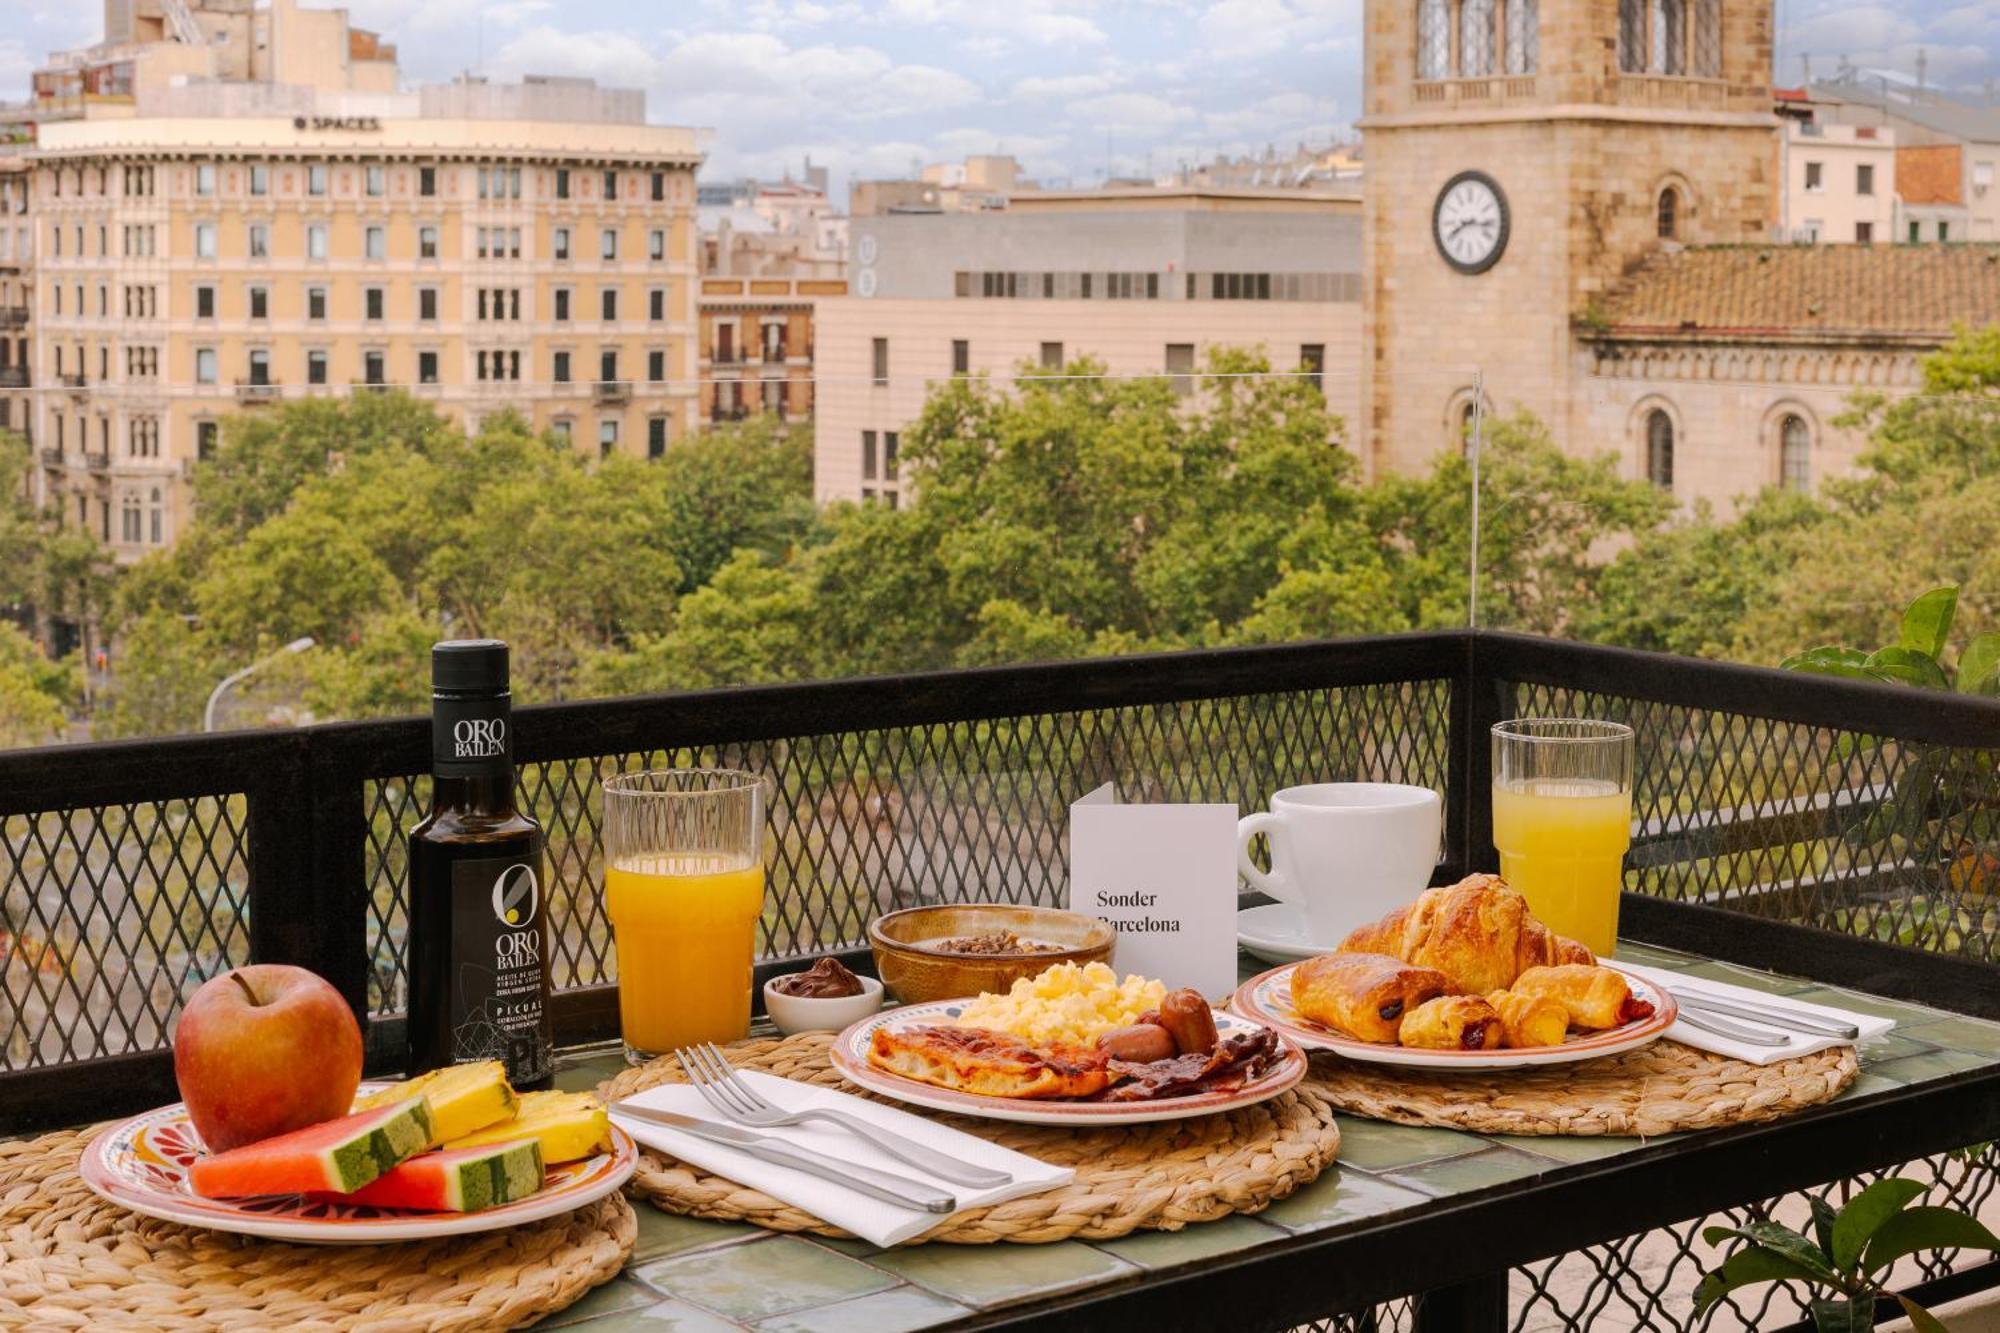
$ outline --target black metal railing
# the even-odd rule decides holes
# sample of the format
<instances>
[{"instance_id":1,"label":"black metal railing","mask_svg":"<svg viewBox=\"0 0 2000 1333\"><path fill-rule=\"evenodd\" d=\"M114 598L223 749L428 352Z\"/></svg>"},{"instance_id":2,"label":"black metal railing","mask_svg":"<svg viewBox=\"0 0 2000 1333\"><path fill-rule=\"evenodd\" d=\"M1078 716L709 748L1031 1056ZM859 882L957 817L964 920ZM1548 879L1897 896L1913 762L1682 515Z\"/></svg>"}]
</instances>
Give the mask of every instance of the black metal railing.
<instances>
[{"instance_id":1,"label":"black metal railing","mask_svg":"<svg viewBox=\"0 0 2000 1333\"><path fill-rule=\"evenodd\" d=\"M1497 633L1445 632L524 707L515 724L521 800L547 827L558 1034L566 1042L614 1035L616 965L602 906L595 789L603 774L646 765L724 762L773 778L768 892L760 939L767 970L803 953L845 952L862 967L866 920L902 905L953 898L1061 901L1069 802L1108 780L1135 798L1262 805L1276 787L1309 780L1364 779L1423 783L1444 793L1448 823L1440 880L1492 864L1488 728L1506 716L1579 712L1628 719L1638 732L1635 820L1625 920L1633 937L2000 1018L2000 862L1982 835L1999 804L2000 702ZM207 976L249 959L296 962L326 975L369 1020L370 1066L391 1069L401 1042L406 885L402 838L427 799L428 720L407 718L301 729L0 752L0 1107L0 1131L172 1099L167 1042L179 1003ZM1964 1174L1967 1199L1993 1191L1992 1151Z\"/></svg>"}]
</instances>

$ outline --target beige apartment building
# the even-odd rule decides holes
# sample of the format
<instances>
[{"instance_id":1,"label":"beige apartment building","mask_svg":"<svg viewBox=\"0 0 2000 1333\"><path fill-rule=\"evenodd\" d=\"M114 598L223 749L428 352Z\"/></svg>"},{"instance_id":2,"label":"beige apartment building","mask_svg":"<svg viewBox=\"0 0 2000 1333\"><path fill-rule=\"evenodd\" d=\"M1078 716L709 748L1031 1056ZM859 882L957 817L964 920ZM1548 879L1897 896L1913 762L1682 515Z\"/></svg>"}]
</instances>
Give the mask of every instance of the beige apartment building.
<instances>
[{"instance_id":1,"label":"beige apartment building","mask_svg":"<svg viewBox=\"0 0 2000 1333\"><path fill-rule=\"evenodd\" d=\"M1361 338L1359 201L1295 191L1181 189L1017 193L1006 211L857 214L851 224L850 295L817 305L815 488L818 499L900 504L909 494L900 461L901 436L934 386L958 375L987 375L1003 387L1021 365L1056 371L1085 354L1103 362L1112 375L1164 377L1189 393L1210 349L1220 346L1262 348L1276 370L1310 377L1352 428L1357 419Z\"/></svg>"},{"instance_id":2,"label":"beige apartment building","mask_svg":"<svg viewBox=\"0 0 2000 1333\"><path fill-rule=\"evenodd\" d=\"M645 124L643 95L566 79L501 86L472 81L402 93L374 67L385 47L344 32L344 12L219 0L220 22L259 51L267 80L170 81L149 92L144 72L156 57L172 68L189 57L172 31L140 48L131 80L95 83L129 91L88 94L73 118L39 122L30 161L36 322L28 369L40 499L102 537L122 560L173 541L187 521L187 477L233 413L302 397L401 387L474 425L487 414L513 409L591 453L659 454L693 425L697 405L695 171L701 159L699 131ZM128 48L112 45L64 58L63 68L125 64ZM148 0L110 0L110 8L145 20ZM329 68L311 69L300 48L334 52ZM327 17L338 18L346 39L328 42ZM273 81L286 70L318 83Z\"/></svg>"},{"instance_id":3,"label":"beige apartment building","mask_svg":"<svg viewBox=\"0 0 2000 1333\"><path fill-rule=\"evenodd\" d=\"M1781 166L1783 185L1780 237L1798 243L1870 244L1895 240L1899 156L1893 127L1825 122L1809 116L1783 116ZM1781 101L1781 110L1792 105Z\"/></svg>"}]
</instances>

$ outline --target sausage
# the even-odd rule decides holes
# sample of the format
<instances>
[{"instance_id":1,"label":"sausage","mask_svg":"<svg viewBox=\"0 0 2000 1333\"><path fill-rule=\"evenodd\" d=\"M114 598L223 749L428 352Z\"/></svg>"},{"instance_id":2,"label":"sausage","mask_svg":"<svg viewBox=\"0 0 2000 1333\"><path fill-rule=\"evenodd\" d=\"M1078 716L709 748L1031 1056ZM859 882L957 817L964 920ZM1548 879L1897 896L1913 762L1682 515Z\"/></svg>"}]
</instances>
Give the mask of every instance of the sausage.
<instances>
[{"instance_id":1,"label":"sausage","mask_svg":"<svg viewBox=\"0 0 2000 1333\"><path fill-rule=\"evenodd\" d=\"M1183 988L1167 995L1161 1005L1162 1024L1172 1036L1176 1049L1182 1053L1204 1053L1214 1050L1219 1038L1212 1011L1205 997L1192 988Z\"/></svg>"},{"instance_id":2,"label":"sausage","mask_svg":"<svg viewBox=\"0 0 2000 1333\"><path fill-rule=\"evenodd\" d=\"M1098 1038L1097 1045L1109 1058L1132 1063L1148 1063L1172 1057L1176 1052L1174 1038L1165 1027L1148 1021L1107 1031Z\"/></svg>"}]
</instances>

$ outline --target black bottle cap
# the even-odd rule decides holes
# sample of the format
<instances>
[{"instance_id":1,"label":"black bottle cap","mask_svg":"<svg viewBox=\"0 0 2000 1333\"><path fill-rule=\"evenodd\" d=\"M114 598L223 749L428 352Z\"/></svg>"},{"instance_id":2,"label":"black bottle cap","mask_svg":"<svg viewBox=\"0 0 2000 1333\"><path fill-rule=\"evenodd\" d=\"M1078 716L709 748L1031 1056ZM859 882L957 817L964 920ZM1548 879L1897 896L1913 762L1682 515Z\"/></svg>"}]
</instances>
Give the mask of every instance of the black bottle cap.
<instances>
[{"instance_id":1,"label":"black bottle cap","mask_svg":"<svg viewBox=\"0 0 2000 1333\"><path fill-rule=\"evenodd\" d=\"M510 691L509 649L504 641L488 639L442 641L434 644L432 652L433 687L435 692L506 694Z\"/></svg>"}]
</instances>

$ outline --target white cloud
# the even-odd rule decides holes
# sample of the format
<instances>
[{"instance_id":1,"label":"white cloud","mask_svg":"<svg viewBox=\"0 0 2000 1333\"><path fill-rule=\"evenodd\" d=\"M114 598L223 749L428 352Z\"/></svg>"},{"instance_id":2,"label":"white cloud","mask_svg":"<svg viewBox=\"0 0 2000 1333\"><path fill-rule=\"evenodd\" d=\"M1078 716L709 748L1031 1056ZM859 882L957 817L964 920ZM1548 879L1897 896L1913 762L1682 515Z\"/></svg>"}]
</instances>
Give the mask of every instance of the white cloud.
<instances>
[{"instance_id":1,"label":"white cloud","mask_svg":"<svg viewBox=\"0 0 2000 1333\"><path fill-rule=\"evenodd\" d=\"M1110 71L1054 76L1032 76L1019 80L1010 91L1009 96L1015 101L1053 101L1109 92L1124 82L1123 77Z\"/></svg>"},{"instance_id":2,"label":"white cloud","mask_svg":"<svg viewBox=\"0 0 2000 1333\"><path fill-rule=\"evenodd\" d=\"M1215 0L1195 22L1199 50L1210 57L1233 60L1267 57L1306 46L1341 30L1358 31L1360 12L1359 0Z\"/></svg>"},{"instance_id":3,"label":"white cloud","mask_svg":"<svg viewBox=\"0 0 2000 1333\"><path fill-rule=\"evenodd\" d=\"M1113 93L1079 100L1069 103L1068 112L1080 129L1100 134L1107 132L1142 135L1163 133L1191 118L1194 113L1186 107L1148 93Z\"/></svg>"}]
</instances>

